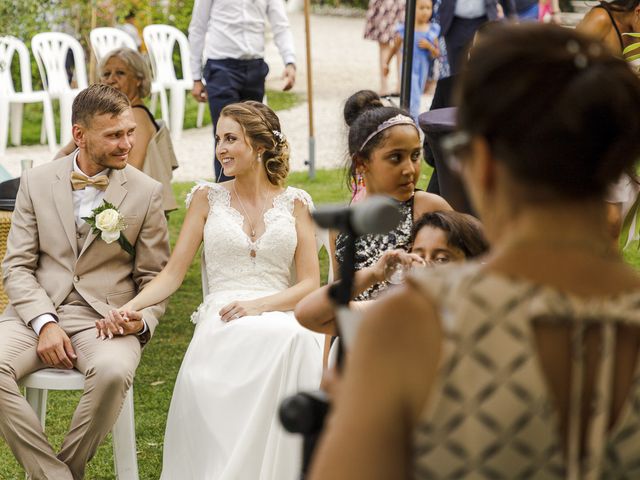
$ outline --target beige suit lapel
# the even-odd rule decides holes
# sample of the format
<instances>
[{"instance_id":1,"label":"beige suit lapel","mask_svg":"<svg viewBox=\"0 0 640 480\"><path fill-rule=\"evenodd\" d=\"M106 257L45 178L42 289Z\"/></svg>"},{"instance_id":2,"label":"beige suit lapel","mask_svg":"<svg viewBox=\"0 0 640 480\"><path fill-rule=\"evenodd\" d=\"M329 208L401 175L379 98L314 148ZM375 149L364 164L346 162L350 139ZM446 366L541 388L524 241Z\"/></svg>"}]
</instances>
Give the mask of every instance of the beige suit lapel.
<instances>
[{"instance_id":1,"label":"beige suit lapel","mask_svg":"<svg viewBox=\"0 0 640 480\"><path fill-rule=\"evenodd\" d=\"M77 250L76 229L70 175L72 170L73 154L71 154L61 165L56 174L56 179L52 184L52 194L55 205L63 227L75 255L78 254Z\"/></svg>"},{"instance_id":2,"label":"beige suit lapel","mask_svg":"<svg viewBox=\"0 0 640 480\"><path fill-rule=\"evenodd\" d=\"M105 192L103 202L109 202L117 208L120 206L126 195L127 191L124 186L127 180L124 169L120 170L111 170L109 184ZM92 229L88 235L79 256L82 256L98 235Z\"/></svg>"}]
</instances>

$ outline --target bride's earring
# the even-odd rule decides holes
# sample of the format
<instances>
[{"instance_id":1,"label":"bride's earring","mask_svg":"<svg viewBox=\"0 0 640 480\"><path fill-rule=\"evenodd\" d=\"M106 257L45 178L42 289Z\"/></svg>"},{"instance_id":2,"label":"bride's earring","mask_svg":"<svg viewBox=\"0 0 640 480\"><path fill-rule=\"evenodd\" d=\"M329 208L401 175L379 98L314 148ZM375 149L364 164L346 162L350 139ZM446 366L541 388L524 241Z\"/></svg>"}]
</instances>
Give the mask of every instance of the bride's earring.
<instances>
[{"instance_id":1,"label":"bride's earring","mask_svg":"<svg viewBox=\"0 0 640 480\"><path fill-rule=\"evenodd\" d=\"M258 153L257 160L259 162L263 161L262 160L262 154L260 153Z\"/></svg>"}]
</instances>

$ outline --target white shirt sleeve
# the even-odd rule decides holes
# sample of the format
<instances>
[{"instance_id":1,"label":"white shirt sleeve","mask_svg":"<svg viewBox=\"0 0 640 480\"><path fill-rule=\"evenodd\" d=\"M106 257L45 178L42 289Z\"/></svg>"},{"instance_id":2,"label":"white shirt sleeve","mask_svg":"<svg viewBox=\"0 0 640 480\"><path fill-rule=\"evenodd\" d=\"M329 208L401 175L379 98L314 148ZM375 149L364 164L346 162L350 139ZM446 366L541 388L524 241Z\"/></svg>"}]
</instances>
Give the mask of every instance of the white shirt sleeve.
<instances>
[{"instance_id":1,"label":"white shirt sleeve","mask_svg":"<svg viewBox=\"0 0 640 480\"><path fill-rule=\"evenodd\" d=\"M208 27L208 23L213 5L214 0L195 0L193 7L191 21L188 30L188 36L191 54L190 57L190 65L192 76L194 81L202 79L202 61L205 39Z\"/></svg>"},{"instance_id":2,"label":"white shirt sleeve","mask_svg":"<svg viewBox=\"0 0 640 480\"><path fill-rule=\"evenodd\" d=\"M145 320L141 320L143 321L143 329L136 335L140 336L144 334L148 331L148 327L146 322Z\"/></svg>"},{"instance_id":3,"label":"white shirt sleeve","mask_svg":"<svg viewBox=\"0 0 640 480\"><path fill-rule=\"evenodd\" d=\"M294 43L290 27L283 0L268 0L267 13L273 34L274 41L282 57L284 64L292 63L296 62Z\"/></svg>"},{"instance_id":4,"label":"white shirt sleeve","mask_svg":"<svg viewBox=\"0 0 640 480\"><path fill-rule=\"evenodd\" d=\"M30 325L38 337L41 330L45 324L52 322L57 322L54 316L48 313L40 315L31 321Z\"/></svg>"}]
</instances>

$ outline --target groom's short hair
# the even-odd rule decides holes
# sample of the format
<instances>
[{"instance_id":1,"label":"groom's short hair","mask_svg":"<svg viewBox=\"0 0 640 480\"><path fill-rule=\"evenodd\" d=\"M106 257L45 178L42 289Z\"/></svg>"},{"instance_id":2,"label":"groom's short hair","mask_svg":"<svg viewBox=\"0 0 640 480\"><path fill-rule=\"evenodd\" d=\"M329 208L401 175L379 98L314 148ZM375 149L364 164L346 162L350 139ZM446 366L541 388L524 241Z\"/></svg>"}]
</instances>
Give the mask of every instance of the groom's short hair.
<instances>
[{"instance_id":1,"label":"groom's short hair","mask_svg":"<svg viewBox=\"0 0 640 480\"><path fill-rule=\"evenodd\" d=\"M131 106L130 102L126 95L120 91L110 86L102 84L93 84L79 93L74 99L72 107L72 124L79 124L88 127L93 117L97 115L110 114L115 117L119 115Z\"/></svg>"}]
</instances>

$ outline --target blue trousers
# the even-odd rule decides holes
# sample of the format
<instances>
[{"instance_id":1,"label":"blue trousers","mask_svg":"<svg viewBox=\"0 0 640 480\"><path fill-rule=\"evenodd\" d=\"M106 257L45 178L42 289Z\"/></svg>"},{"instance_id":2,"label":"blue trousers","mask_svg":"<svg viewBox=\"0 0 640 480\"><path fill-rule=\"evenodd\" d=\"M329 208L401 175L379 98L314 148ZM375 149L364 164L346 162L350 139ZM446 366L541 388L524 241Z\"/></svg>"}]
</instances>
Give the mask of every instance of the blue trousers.
<instances>
[{"instance_id":1,"label":"blue trousers","mask_svg":"<svg viewBox=\"0 0 640 480\"><path fill-rule=\"evenodd\" d=\"M265 89L265 80L269 70L268 66L263 59L240 60L232 59L213 60L209 59L206 63L203 73L213 127L214 139L220 113L226 105L247 100L263 101ZM215 156L214 151L214 168L217 181L225 181L231 179L222 173L222 167Z\"/></svg>"}]
</instances>

